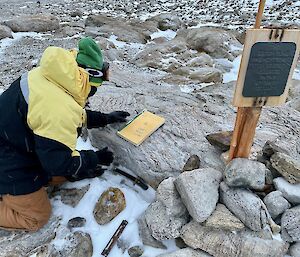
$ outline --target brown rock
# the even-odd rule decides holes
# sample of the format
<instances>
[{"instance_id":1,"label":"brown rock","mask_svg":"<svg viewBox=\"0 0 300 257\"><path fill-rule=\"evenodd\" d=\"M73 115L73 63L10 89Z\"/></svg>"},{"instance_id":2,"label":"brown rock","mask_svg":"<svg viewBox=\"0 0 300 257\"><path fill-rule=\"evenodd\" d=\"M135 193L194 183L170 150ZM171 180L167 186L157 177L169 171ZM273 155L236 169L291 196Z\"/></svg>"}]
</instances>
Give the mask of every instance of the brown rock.
<instances>
[{"instance_id":1,"label":"brown rock","mask_svg":"<svg viewBox=\"0 0 300 257\"><path fill-rule=\"evenodd\" d=\"M230 148L230 144L233 132L234 131L222 131L224 132L220 132L207 135L206 138L209 142L209 143L218 148L222 151L225 152L229 150Z\"/></svg>"},{"instance_id":2,"label":"brown rock","mask_svg":"<svg viewBox=\"0 0 300 257\"><path fill-rule=\"evenodd\" d=\"M183 168L183 172L186 171L191 171L197 169L201 168L200 167L200 158L196 155L191 155L185 164Z\"/></svg>"},{"instance_id":3,"label":"brown rock","mask_svg":"<svg viewBox=\"0 0 300 257\"><path fill-rule=\"evenodd\" d=\"M123 193L120 189L111 187L103 193L99 199L95 207L94 212L94 216L97 222L97 223L102 225L106 224L117 216L120 212L124 210L126 206L126 202L125 197Z\"/></svg>"}]
</instances>

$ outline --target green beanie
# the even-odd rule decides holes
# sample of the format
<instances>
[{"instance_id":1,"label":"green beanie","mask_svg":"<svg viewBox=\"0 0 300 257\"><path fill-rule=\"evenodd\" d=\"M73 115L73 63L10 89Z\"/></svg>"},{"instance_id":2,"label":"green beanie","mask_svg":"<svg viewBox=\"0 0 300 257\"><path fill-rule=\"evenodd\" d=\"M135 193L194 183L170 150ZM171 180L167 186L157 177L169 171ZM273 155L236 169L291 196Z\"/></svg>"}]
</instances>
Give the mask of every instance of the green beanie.
<instances>
[{"instance_id":1,"label":"green beanie","mask_svg":"<svg viewBox=\"0 0 300 257\"><path fill-rule=\"evenodd\" d=\"M87 37L80 40L78 45L79 49L76 59L77 63L87 68L91 68L99 70L101 70L103 66L103 58L102 53L100 48L97 44L92 38Z\"/></svg>"}]
</instances>

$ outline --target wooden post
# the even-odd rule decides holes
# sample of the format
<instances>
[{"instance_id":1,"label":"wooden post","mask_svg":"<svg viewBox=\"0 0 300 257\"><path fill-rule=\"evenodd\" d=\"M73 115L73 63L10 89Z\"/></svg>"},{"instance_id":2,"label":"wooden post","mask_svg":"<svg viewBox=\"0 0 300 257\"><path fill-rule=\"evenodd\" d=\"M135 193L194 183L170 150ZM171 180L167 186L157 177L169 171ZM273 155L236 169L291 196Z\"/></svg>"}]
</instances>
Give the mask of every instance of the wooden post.
<instances>
[{"instance_id":1,"label":"wooden post","mask_svg":"<svg viewBox=\"0 0 300 257\"><path fill-rule=\"evenodd\" d=\"M230 161L234 158L238 158L239 157L244 158L248 158L250 153L254 138L257 125L261 112L261 107L239 107L237 113L234 130L231 143L229 152L228 161ZM266 0L260 0L259 7L254 28L260 28Z\"/></svg>"}]
</instances>

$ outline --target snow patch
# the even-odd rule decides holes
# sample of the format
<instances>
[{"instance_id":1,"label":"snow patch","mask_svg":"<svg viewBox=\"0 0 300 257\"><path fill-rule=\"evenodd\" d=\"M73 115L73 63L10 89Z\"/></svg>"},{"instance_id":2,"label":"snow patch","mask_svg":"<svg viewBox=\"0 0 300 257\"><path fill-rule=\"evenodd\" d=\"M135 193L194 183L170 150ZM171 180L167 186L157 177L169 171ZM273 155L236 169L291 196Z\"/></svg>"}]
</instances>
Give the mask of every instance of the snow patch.
<instances>
[{"instance_id":1,"label":"snow patch","mask_svg":"<svg viewBox=\"0 0 300 257\"><path fill-rule=\"evenodd\" d=\"M238 76L239 68L241 60L241 57L243 56L237 56L239 57L235 58L233 62L232 61L233 68L228 72L223 75L223 83L227 83L231 81L236 81Z\"/></svg>"},{"instance_id":2,"label":"snow patch","mask_svg":"<svg viewBox=\"0 0 300 257\"><path fill-rule=\"evenodd\" d=\"M293 79L300 80L300 69L296 69L294 70Z\"/></svg>"},{"instance_id":3,"label":"snow patch","mask_svg":"<svg viewBox=\"0 0 300 257\"><path fill-rule=\"evenodd\" d=\"M174 31L169 29L165 31L158 30L160 31L155 32L152 34L150 36L152 40L156 38L163 37L169 40L173 39L173 37L174 39L177 33Z\"/></svg>"}]
</instances>

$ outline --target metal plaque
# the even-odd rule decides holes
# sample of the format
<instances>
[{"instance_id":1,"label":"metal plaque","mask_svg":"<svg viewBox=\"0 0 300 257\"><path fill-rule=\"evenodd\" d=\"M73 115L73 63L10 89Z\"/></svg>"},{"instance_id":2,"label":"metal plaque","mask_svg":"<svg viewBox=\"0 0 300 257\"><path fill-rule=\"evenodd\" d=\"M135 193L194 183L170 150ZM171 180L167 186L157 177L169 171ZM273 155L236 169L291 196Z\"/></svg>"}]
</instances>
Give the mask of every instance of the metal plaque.
<instances>
[{"instance_id":1,"label":"metal plaque","mask_svg":"<svg viewBox=\"0 0 300 257\"><path fill-rule=\"evenodd\" d=\"M287 82L296 51L296 44L293 42L257 42L252 46L243 89L242 94L245 97L260 97L279 96L284 93Z\"/></svg>"}]
</instances>

